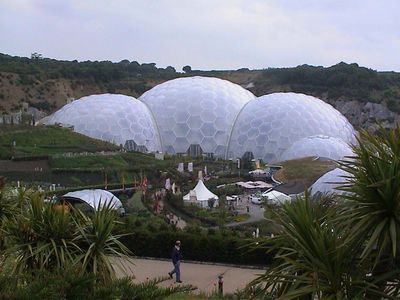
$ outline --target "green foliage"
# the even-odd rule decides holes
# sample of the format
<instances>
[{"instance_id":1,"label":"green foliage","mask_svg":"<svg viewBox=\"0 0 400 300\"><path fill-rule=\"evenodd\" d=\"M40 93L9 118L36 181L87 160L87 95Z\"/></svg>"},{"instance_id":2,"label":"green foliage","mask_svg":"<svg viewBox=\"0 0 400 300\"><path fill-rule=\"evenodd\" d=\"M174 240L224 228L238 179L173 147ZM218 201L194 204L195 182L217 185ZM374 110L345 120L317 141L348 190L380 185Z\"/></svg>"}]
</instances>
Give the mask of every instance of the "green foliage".
<instances>
[{"instance_id":1,"label":"green foliage","mask_svg":"<svg viewBox=\"0 0 400 300\"><path fill-rule=\"evenodd\" d=\"M379 102L383 99L386 92L393 91L392 87L399 87L400 83L400 78L398 74L392 73L377 72L373 70L358 66L357 64L347 64L342 62L338 64L327 68L303 65L293 68L267 69L256 81L257 94L267 94L272 87L280 86L285 87L285 91L290 91L304 93L318 96L324 93L328 94L329 99L335 100L341 97L352 100Z\"/></svg>"},{"instance_id":2,"label":"green foliage","mask_svg":"<svg viewBox=\"0 0 400 300\"><path fill-rule=\"evenodd\" d=\"M373 260L372 277L378 277L391 271L400 269L399 261L400 247L400 145L399 141L400 133L400 126L390 131L381 128L376 135L362 130L358 139L359 145L352 148L356 156L352 159L343 163L343 169L350 173L347 184L341 188L347 192L343 203L341 220L346 227L351 229L349 236L349 241L358 241L362 250L360 257L363 260Z\"/></svg>"},{"instance_id":3,"label":"green foliage","mask_svg":"<svg viewBox=\"0 0 400 300\"><path fill-rule=\"evenodd\" d=\"M115 276L110 260L110 255L117 257L125 257L129 252L119 240L120 236L112 234L116 221L116 216L110 206L99 207L92 215L87 216L78 210L69 211L68 207L45 204L39 195L31 194L26 197L25 201L21 201L19 206L20 212L6 218L2 225L6 246L4 252L6 259L11 266L13 274L22 274L34 272L38 270L49 270L64 269L75 266L83 273L92 274L99 277L104 282L110 281Z\"/></svg>"},{"instance_id":4,"label":"green foliage","mask_svg":"<svg viewBox=\"0 0 400 300\"><path fill-rule=\"evenodd\" d=\"M265 273L251 284L259 287L258 296L263 295L268 298L274 296L282 299L295 299L306 296L321 299L359 299L368 290L373 290L371 285L366 282L362 270L356 268L357 264L356 255L357 248L352 244L346 242L347 231L338 230L333 220L336 213L332 208L321 209L322 204L314 202L307 196L303 199L299 199L293 203L285 203L280 211L273 214L273 219L281 228L281 232L274 238L264 241L263 246L268 248L271 252L275 254L272 266Z\"/></svg>"},{"instance_id":5,"label":"green foliage","mask_svg":"<svg viewBox=\"0 0 400 300\"><path fill-rule=\"evenodd\" d=\"M112 144L90 138L67 129L56 126L48 126L44 127L40 126L4 126L4 131L0 131L0 159L9 159L11 152L14 157L35 156L51 155L53 154L69 152L81 152L114 151L118 149L118 147ZM16 146L11 148L11 147L15 140Z\"/></svg>"},{"instance_id":6,"label":"green foliage","mask_svg":"<svg viewBox=\"0 0 400 300\"><path fill-rule=\"evenodd\" d=\"M354 156L341 163L342 168L348 172L347 182L339 188L347 193L332 199L326 198L310 200L307 195L293 203L286 203L271 216L279 230L275 237L264 241L261 245L268 248L274 255L273 265L249 287L249 293L256 289L258 294L266 298L295 299L306 297L313 299L398 299L400 295L399 231L400 227L400 126L388 132L382 128L374 135L362 130L358 139L358 145L353 147Z\"/></svg>"},{"instance_id":7,"label":"green foliage","mask_svg":"<svg viewBox=\"0 0 400 300\"><path fill-rule=\"evenodd\" d=\"M114 227L116 222L116 217L112 209L111 202L109 204L102 207L97 207L93 214L88 217L78 210L79 218L75 218L75 222L78 232L75 236L75 241L83 251L76 259L81 263L81 267L84 273L93 274L100 277L102 282L108 282L116 277L113 266L111 264L110 257L122 257L126 259L130 258L127 255L131 252L118 240L123 236L113 234Z\"/></svg>"},{"instance_id":8,"label":"green foliage","mask_svg":"<svg viewBox=\"0 0 400 300\"><path fill-rule=\"evenodd\" d=\"M176 74L173 69L169 68L165 69L156 67L154 63L146 63L140 64L135 61L129 62L128 60L124 60L118 63L113 63L109 61L87 61L83 62L71 61L59 61L54 59L44 58L36 59L36 56L30 59L22 57L11 56L4 54L0 54L0 68L3 72L7 72L33 76L42 79L50 79L61 78L78 79L84 81L89 81L109 83L109 82L127 79L145 75L160 78L170 78Z\"/></svg>"},{"instance_id":9,"label":"green foliage","mask_svg":"<svg viewBox=\"0 0 400 300\"><path fill-rule=\"evenodd\" d=\"M180 293L188 293L196 288L189 285L180 285L164 288L156 285L166 280L166 278L151 279L143 283L132 283L133 278L128 277L120 279L116 279L104 284L91 284L100 280L94 275L81 274L73 269L65 269L67 270L42 271L16 278L17 277L4 274L0 275L0 299L7 299L32 300L51 299L57 300L60 299L107 299L111 300L116 299L136 300L157 299L165 299L166 297Z\"/></svg>"},{"instance_id":10,"label":"green foliage","mask_svg":"<svg viewBox=\"0 0 400 300\"><path fill-rule=\"evenodd\" d=\"M52 158L51 163L51 167L57 169L101 169L106 168L115 170L126 169L128 168L128 164L121 156L117 155L111 155L107 156L103 155L91 155L89 156L67 157Z\"/></svg>"},{"instance_id":11,"label":"green foliage","mask_svg":"<svg viewBox=\"0 0 400 300\"><path fill-rule=\"evenodd\" d=\"M254 265L265 265L270 263L270 256L265 254L265 249L250 249L248 246L248 240L244 239L242 235L238 235L231 231L226 229L222 230L211 229L205 230L198 226L189 226L183 230L178 229L172 226L164 226L162 220L157 220L153 217L147 216L139 217L129 216L125 224L117 230L118 232L127 233L131 233L121 239L127 247L138 256L165 258L170 258L171 249L176 240L181 240L184 259L189 260ZM149 222L152 226L148 226Z\"/></svg>"}]
</instances>

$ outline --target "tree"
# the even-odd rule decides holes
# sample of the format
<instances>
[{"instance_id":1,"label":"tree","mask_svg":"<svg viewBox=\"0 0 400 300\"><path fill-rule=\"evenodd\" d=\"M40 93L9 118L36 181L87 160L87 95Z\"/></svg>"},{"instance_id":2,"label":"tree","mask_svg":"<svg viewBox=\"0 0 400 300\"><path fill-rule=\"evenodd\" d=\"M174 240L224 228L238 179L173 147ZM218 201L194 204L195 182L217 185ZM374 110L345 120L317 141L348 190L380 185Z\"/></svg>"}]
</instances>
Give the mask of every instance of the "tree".
<instances>
[{"instance_id":1,"label":"tree","mask_svg":"<svg viewBox=\"0 0 400 300\"><path fill-rule=\"evenodd\" d=\"M386 276L392 272L399 273L400 228L400 126L388 131L381 127L377 133L372 134L364 130L359 133L358 145L353 147L355 156L349 160L342 163L342 168L349 173L348 184L340 188L347 192L342 207L340 220L349 230L348 240L357 242L362 251L360 257L362 261L371 263L372 274L371 279L376 281L382 288L395 281Z\"/></svg>"},{"instance_id":2,"label":"tree","mask_svg":"<svg viewBox=\"0 0 400 300\"><path fill-rule=\"evenodd\" d=\"M191 66L187 65L183 67L182 70L186 73L190 73L192 70Z\"/></svg>"},{"instance_id":3,"label":"tree","mask_svg":"<svg viewBox=\"0 0 400 300\"><path fill-rule=\"evenodd\" d=\"M31 59L36 60L43 59L42 54L40 54L36 52L35 52L31 54Z\"/></svg>"},{"instance_id":4,"label":"tree","mask_svg":"<svg viewBox=\"0 0 400 300\"><path fill-rule=\"evenodd\" d=\"M346 232L339 230L333 220L335 213L335 209L329 206L326 201L316 202L307 195L303 198L299 198L292 203L288 202L282 205L282 209L273 212L272 217L273 222L280 231L275 237L263 241L256 247L265 247L269 253L275 254L272 264L264 274L251 283L248 289L253 292L255 298L268 299L272 297L282 299L361 299L366 290L373 290L373 286L365 282L365 274L357 267L356 250L352 244L345 243Z\"/></svg>"},{"instance_id":5,"label":"tree","mask_svg":"<svg viewBox=\"0 0 400 300\"><path fill-rule=\"evenodd\" d=\"M175 73L176 71L176 69L175 68L171 66L167 66L165 70L168 72Z\"/></svg>"},{"instance_id":6,"label":"tree","mask_svg":"<svg viewBox=\"0 0 400 300\"><path fill-rule=\"evenodd\" d=\"M307 194L304 199L300 199L290 204L284 204L279 212L273 214L273 221L280 230L277 236L260 243L275 254L272 266L265 273L252 283L251 288L258 291L259 295L289 299L305 297L309 299L399 299L400 295L400 162L400 126L390 131L381 128L376 135L361 130L357 145L353 147L354 156L341 163L341 168L348 172L347 182L339 188L346 193L321 203L316 199L310 200Z\"/></svg>"}]
</instances>

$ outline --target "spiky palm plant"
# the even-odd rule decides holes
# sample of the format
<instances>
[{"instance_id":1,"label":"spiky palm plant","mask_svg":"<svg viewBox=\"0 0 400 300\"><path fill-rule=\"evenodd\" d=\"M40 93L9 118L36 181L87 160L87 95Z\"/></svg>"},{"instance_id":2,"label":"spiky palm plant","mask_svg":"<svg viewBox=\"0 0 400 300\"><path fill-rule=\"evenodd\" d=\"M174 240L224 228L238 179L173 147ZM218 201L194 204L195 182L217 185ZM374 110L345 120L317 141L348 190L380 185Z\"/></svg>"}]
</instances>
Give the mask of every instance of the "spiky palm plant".
<instances>
[{"instance_id":1,"label":"spiky palm plant","mask_svg":"<svg viewBox=\"0 0 400 300\"><path fill-rule=\"evenodd\" d=\"M74 240L79 246L81 250L81 254L75 259L82 265L82 271L100 277L103 283L115 278L115 271L109 257L121 257L125 259L129 259L130 250L118 239L124 235L115 235L113 231L117 222L116 215L111 206L111 201L105 205L98 208L89 216L78 211L78 217L75 218L78 232Z\"/></svg>"},{"instance_id":2,"label":"spiky palm plant","mask_svg":"<svg viewBox=\"0 0 400 300\"><path fill-rule=\"evenodd\" d=\"M374 135L366 131L361 131L358 140L358 145L353 147L355 155L351 160L342 163L342 168L351 174L348 178L348 184L340 188L347 192L342 203L341 217L337 220L349 228L349 241L358 243L362 248L360 258L367 263L370 262L371 279L379 282L382 290L388 289L388 284L398 283L398 275L400 267L399 261L400 235L400 127L388 131L382 128ZM396 297L400 296L394 287L390 293ZM389 271L393 276L388 276Z\"/></svg>"},{"instance_id":3,"label":"spiky palm plant","mask_svg":"<svg viewBox=\"0 0 400 300\"><path fill-rule=\"evenodd\" d=\"M6 239L7 244L6 255L13 263L13 271L18 274L44 269L49 270L70 266L81 249L74 242L75 226L70 214L62 210L56 210L50 205L45 204L39 196L35 195L31 195L29 200L22 211L7 219L4 223L2 230Z\"/></svg>"},{"instance_id":4,"label":"spiky palm plant","mask_svg":"<svg viewBox=\"0 0 400 300\"><path fill-rule=\"evenodd\" d=\"M345 298L352 299L360 299L367 290L374 290L373 286L366 283L362 272L358 272L356 256L352 254L356 251L352 244L346 244L345 240L347 233L337 229L333 220L335 216L335 209L313 202L307 194L303 199L299 198L295 202L283 204L282 209L278 212L273 213L272 220L280 230L276 237L261 242L261 246L265 246L274 255L273 264L264 274L251 283L249 290L249 295L273 299L341 299Z\"/></svg>"}]
</instances>

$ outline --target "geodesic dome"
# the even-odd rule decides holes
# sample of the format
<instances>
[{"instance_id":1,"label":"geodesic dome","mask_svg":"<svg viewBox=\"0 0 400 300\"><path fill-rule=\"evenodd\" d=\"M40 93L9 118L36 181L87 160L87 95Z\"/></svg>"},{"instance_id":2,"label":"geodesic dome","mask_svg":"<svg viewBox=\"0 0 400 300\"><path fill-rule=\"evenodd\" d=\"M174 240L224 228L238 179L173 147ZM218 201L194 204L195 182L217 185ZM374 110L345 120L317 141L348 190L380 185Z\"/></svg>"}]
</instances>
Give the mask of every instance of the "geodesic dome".
<instances>
[{"instance_id":1,"label":"geodesic dome","mask_svg":"<svg viewBox=\"0 0 400 300\"><path fill-rule=\"evenodd\" d=\"M240 157L246 152L252 152L255 158L260 158L267 162L277 162L280 158L281 154L295 142L303 138L318 135L324 135L341 139L346 143L351 143L355 142L354 129L344 116L330 105L315 97L294 93L276 93L268 95L262 96L251 101L244 107L237 118L233 128L228 148L227 157Z\"/></svg>"},{"instance_id":2,"label":"geodesic dome","mask_svg":"<svg viewBox=\"0 0 400 300\"><path fill-rule=\"evenodd\" d=\"M319 136L314 136L303 138L295 142L287 149L283 152L278 161L283 161L312 156L328 158L332 160L340 160L347 156L354 155L351 147L340 139L321 135L317 135Z\"/></svg>"},{"instance_id":3,"label":"geodesic dome","mask_svg":"<svg viewBox=\"0 0 400 300\"><path fill-rule=\"evenodd\" d=\"M224 157L230 132L235 119L242 107L249 101L255 97L252 93L237 85L225 80L214 78L197 76L171 80L156 86L142 95L139 99L148 105L156 121L160 134L163 151L171 154L186 153L190 145L199 145L204 153L213 153L217 156Z\"/></svg>"},{"instance_id":4,"label":"geodesic dome","mask_svg":"<svg viewBox=\"0 0 400 300\"><path fill-rule=\"evenodd\" d=\"M351 177L351 174L339 168L335 168L334 170L328 172L323 175L311 186L310 190L310 194L313 196L317 194L336 194L340 195L345 193L344 191L338 190L336 188L347 183L349 179L345 177Z\"/></svg>"},{"instance_id":5,"label":"geodesic dome","mask_svg":"<svg viewBox=\"0 0 400 300\"><path fill-rule=\"evenodd\" d=\"M116 94L102 94L83 97L64 106L53 114L46 122L46 125L60 124L63 126L73 126L74 131L88 136L94 138L118 144L125 145L126 141L132 140L139 146L144 146L150 151L157 151L161 150L157 129L150 113L146 106L141 102L133 97Z\"/></svg>"},{"instance_id":6,"label":"geodesic dome","mask_svg":"<svg viewBox=\"0 0 400 300\"><path fill-rule=\"evenodd\" d=\"M109 205L110 208L115 209L119 209L123 207L122 202L114 195L110 192L105 190L97 189L88 189L84 190L69 192L61 197L64 199L69 199L69 198L81 200L81 201L86 203L96 210L104 206L105 205Z\"/></svg>"}]
</instances>

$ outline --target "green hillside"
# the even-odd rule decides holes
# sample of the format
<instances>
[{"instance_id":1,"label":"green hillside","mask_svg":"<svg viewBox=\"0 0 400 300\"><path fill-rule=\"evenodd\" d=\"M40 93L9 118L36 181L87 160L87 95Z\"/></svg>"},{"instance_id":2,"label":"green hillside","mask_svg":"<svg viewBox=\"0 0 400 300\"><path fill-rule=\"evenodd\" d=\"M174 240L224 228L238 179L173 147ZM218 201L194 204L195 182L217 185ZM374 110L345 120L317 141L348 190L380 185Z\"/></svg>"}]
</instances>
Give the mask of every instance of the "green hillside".
<instances>
[{"instance_id":1,"label":"green hillside","mask_svg":"<svg viewBox=\"0 0 400 300\"><path fill-rule=\"evenodd\" d=\"M114 151L120 148L109 143L87 137L67 129L56 126L17 126L15 125L5 126L0 126L0 159L10 159L11 157L44 156L60 153L73 152L87 152Z\"/></svg>"},{"instance_id":2,"label":"green hillside","mask_svg":"<svg viewBox=\"0 0 400 300\"><path fill-rule=\"evenodd\" d=\"M173 67L157 68L155 63L139 63L135 61L123 60L117 63L106 61L60 61L35 55L31 58L15 57L0 53L0 111L9 111L17 109L25 102L49 112L65 104L65 100L69 97L79 98L86 95L97 93L121 93L137 97L157 84L177 77L198 75L205 76L213 76L229 80L248 88L258 96L274 92L284 91L300 92L316 96L329 102L339 100L356 100L362 102L370 102L383 103L396 112L400 112L400 73L392 72L380 72L353 64L340 63L330 67L326 67L304 65L292 68L266 68L262 70L250 70L246 68L237 70L211 71L192 70L189 66L184 67L185 72L177 72Z\"/></svg>"}]
</instances>

